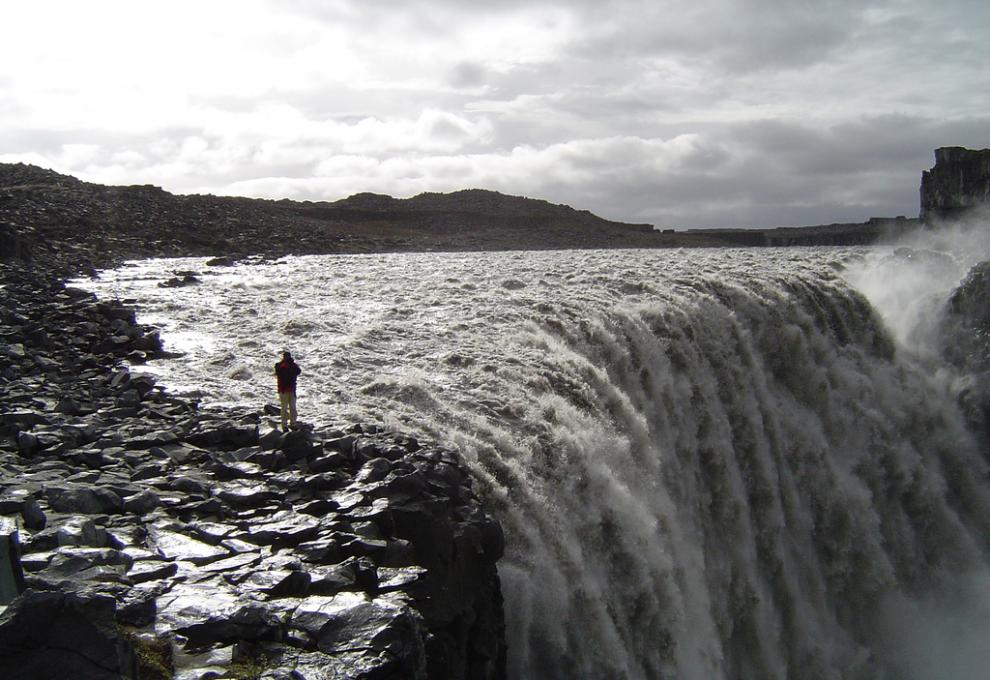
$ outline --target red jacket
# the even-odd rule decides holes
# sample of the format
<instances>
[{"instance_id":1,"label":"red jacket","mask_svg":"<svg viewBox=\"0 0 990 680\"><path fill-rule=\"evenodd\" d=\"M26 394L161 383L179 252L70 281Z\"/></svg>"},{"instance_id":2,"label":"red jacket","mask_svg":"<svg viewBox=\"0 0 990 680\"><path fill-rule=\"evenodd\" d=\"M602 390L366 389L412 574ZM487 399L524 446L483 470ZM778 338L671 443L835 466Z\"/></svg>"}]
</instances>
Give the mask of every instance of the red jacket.
<instances>
[{"instance_id":1,"label":"red jacket","mask_svg":"<svg viewBox=\"0 0 990 680\"><path fill-rule=\"evenodd\" d=\"M295 392L296 388L296 378L301 373L301 369L295 362L290 359L281 361L275 365L275 372L277 379L278 393Z\"/></svg>"}]
</instances>

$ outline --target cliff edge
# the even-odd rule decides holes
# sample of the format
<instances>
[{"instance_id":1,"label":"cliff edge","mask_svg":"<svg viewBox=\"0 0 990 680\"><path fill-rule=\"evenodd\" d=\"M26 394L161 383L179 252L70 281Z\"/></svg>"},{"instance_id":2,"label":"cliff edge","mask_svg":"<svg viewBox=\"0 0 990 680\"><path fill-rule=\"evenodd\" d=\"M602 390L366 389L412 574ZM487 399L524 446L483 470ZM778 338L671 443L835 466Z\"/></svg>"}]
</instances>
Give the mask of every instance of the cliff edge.
<instances>
[{"instance_id":1,"label":"cliff edge","mask_svg":"<svg viewBox=\"0 0 990 680\"><path fill-rule=\"evenodd\" d=\"M920 191L920 221L930 224L941 220L962 218L976 207L990 205L990 149L972 150L961 147L942 147L935 150L935 166L923 172Z\"/></svg>"}]
</instances>

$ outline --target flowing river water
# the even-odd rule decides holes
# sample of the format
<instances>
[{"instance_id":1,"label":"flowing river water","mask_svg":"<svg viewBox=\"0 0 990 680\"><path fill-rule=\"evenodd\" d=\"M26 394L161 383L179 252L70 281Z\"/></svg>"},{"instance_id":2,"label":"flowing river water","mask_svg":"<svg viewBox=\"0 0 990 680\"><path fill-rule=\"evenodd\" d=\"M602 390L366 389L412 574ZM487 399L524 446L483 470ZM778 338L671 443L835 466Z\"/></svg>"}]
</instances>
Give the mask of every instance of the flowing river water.
<instances>
[{"instance_id":1,"label":"flowing river water","mask_svg":"<svg viewBox=\"0 0 990 680\"><path fill-rule=\"evenodd\" d=\"M921 256L917 250L827 249L536 252L295 257L211 268L201 259L140 261L109 272L89 284L99 295L134 300L141 321L162 327L167 347L183 355L149 366L172 391L200 394L204 403L275 404L272 364L288 348L300 364L299 417L310 422L375 421L458 447L473 472L478 490L507 533L507 553L499 567L506 607L511 679L939 679L980 677L990 639L990 493L985 446L968 430L956 401L962 377L940 361L935 346L940 308L973 262L952 255ZM194 272L200 283L176 289L157 286L177 273Z\"/></svg>"}]
</instances>

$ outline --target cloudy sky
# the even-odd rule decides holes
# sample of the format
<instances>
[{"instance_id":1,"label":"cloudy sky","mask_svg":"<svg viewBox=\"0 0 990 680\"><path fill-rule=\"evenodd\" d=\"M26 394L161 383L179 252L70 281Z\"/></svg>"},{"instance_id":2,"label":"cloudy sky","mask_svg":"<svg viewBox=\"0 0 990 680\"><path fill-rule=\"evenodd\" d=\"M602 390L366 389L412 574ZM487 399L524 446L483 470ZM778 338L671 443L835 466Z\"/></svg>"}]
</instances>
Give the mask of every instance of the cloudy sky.
<instances>
[{"instance_id":1,"label":"cloudy sky","mask_svg":"<svg viewBox=\"0 0 990 680\"><path fill-rule=\"evenodd\" d=\"M398 196L479 187L569 204L609 218L678 227L795 225L862 220L874 215L917 215L920 172L932 166L935 146L990 147L990 4L984 0L574 0L400 1L390 0L160 0L94 2L35 0L0 5L0 161L34 163L98 183L155 184L175 193L207 193L332 201L365 190Z\"/></svg>"}]
</instances>

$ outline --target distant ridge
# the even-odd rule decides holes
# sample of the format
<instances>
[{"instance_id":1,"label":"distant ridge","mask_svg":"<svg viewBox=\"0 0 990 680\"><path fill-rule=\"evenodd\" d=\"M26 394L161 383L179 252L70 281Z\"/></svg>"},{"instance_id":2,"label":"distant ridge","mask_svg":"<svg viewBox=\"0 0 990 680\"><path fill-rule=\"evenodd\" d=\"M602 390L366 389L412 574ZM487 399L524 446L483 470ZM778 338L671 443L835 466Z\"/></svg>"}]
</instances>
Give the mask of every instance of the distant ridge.
<instances>
[{"instance_id":1,"label":"distant ridge","mask_svg":"<svg viewBox=\"0 0 990 680\"><path fill-rule=\"evenodd\" d=\"M208 195L176 195L152 185L112 186L90 183L34 165L0 163L0 257L29 257L31 252L58 250L66 256L86 261L159 256L279 256L295 254L576 249L826 245L869 244L916 226L916 220L874 218L867 223L774 229L655 230L652 225L616 222L564 205L477 188L444 193L428 192L404 199L373 193L360 193L335 201L270 200Z\"/></svg>"},{"instance_id":2,"label":"distant ridge","mask_svg":"<svg viewBox=\"0 0 990 680\"><path fill-rule=\"evenodd\" d=\"M406 199L364 192L334 202L256 199L205 195L176 195L150 185L110 186L92 183L26 164L0 164L0 242L21 249L27 241L39 249L60 242L92 253L111 252L120 257L203 255L265 255L431 251L665 247L716 244L705 237L662 235L647 224L630 224L603 219L587 212L537 199L506 195L478 188L446 193L425 193Z\"/></svg>"}]
</instances>

